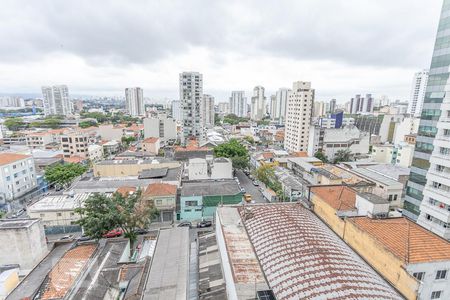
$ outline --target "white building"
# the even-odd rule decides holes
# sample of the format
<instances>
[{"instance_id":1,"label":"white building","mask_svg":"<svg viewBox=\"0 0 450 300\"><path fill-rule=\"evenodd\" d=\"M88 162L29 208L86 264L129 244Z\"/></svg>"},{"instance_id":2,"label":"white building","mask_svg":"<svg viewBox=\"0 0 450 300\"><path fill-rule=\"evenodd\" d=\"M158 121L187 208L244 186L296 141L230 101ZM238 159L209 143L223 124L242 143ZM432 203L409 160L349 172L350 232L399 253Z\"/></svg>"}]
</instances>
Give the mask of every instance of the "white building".
<instances>
[{"instance_id":1,"label":"white building","mask_svg":"<svg viewBox=\"0 0 450 300\"><path fill-rule=\"evenodd\" d=\"M318 117L326 115L326 107L324 102L320 101L315 101L314 104L314 108L313 115L314 117Z\"/></svg>"},{"instance_id":2,"label":"white building","mask_svg":"<svg viewBox=\"0 0 450 300\"><path fill-rule=\"evenodd\" d=\"M198 137L202 135L201 112L201 104L203 97L203 79L202 74L195 72L184 72L179 75L180 97L183 114L183 131L182 140L184 141L190 137Z\"/></svg>"},{"instance_id":3,"label":"white building","mask_svg":"<svg viewBox=\"0 0 450 300\"><path fill-rule=\"evenodd\" d=\"M24 99L20 97L8 96L4 96L0 97L0 107L25 107L25 103Z\"/></svg>"},{"instance_id":4,"label":"white building","mask_svg":"<svg viewBox=\"0 0 450 300\"><path fill-rule=\"evenodd\" d=\"M223 112L225 113L235 114L236 116L241 117L246 117L247 115L247 99L245 96L245 92L243 91L232 91L231 96L229 100L229 112ZM219 106L219 111L221 111L222 112L221 108Z\"/></svg>"},{"instance_id":5,"label":"white building","mask_svg":"<svg viewBox=\"0 0 450 300\"><path fill-rule=\"evenodd\" d=\"M286 88L280 88L276 93L275 97L276 97L274 113L273 119L279 120L279 123L282 124L285 122L286 118L286 111L289 94L291 90Z\"/></svg>"},{"instance_id":6,"label":"white building","mask_svg":"<svg viewBox=\"0 0 450 300\"><path fill-rule=\"evenodd\" d=\"M423 199L420 206L420 214L417 222L424 227L441 236L450 241L450 200L449 196L450 192L450 95L447 94L444 98L440 108L441 112L439 120L437 124L437 133L433 142L433 151L429 160L430 164L426 177L427 181L423 193Z\"/></svg>"},{"instance_id":7,"label":"white building","mask_svg":"<svg viewBox=\"0 0 450 300\"><path fill-rule=\"evenodd\" d=\"M207 179L209 178L208 169L208 164L206 160L207 159L199 158L192 158L194 159L189 159L188 166L188 176L189 180L198 180Z\"/></svg>"},{"instance_id":8,"label":"white building","mask_svg":"<svg viewBox=\"0 0 450 300\"><path fill-rule=\"evenodd\" d=\"M371 94L366 94L366 97L360 97L362 96L358 94L353 98L351 98L350 105L350 113L353 114L358 114L363 113L361 114L367 113L371 113L373 112L374 104L374 100Z\"/></svg>"},{"instance_id":9,"label":"white building","mask_svg":"<svg viewBox=\"0 0 450 300\"><path fill-rule=\"evenodd\" d=\"M161 116L157 118L144 118L144 138L158 137L164 142L177 139L177 124L176 120L172 118L168 118L164 116Z\"/></svg>"},{"instance_id":10,"label":"white building","mask_svg":"<svg viewBox=\"0 0 450 300\"><path fill-rule=\"evenodd\" d=\"M413 80L411 88L410 99L408 107L408 113L416 117L421 117L422 108L425 96L425 93L428 81L429 75L429 70L423 70L414 74Z\"/></svg>"},{"instance_id":11,"label":"white building","mask_svg":"<svg viewBox=\"0 0 450 300\"><path fill-rule=\"evenodd\" d=\"M411 167L414 151L414 145L402 141L395 145L391 144L373 145L372 148L371 159L376 162L383 163L387 163L400 166L407 168Z\"/></svg>"},{"instance_id":12,"label":"white building","mask_svg":"<svg viewBox=\"0 0 450 300\"><path fill-rule=\"evenodd\" d=\"M230 159L222 157L218 158L215 158L212 163L211 168L211 179L232 179L233 177L233 172L232 163Z\"/></svg>"},{"instance_id":13,"label":"white building","mask_svg":"<svg viewBox=\"0 0 450 300\"><path fill-rule=\"evenodd\" d=\"M99 145L93 144L88 146L88 158L92 161L97 161L102 159L103 157L103 147Z\"/></svg>"},{"instance_id":14,"label":"white building","mask_svg":"<svg viewBox=\"0 0 450 300\"><path fill-rule=\"evenodd\" d=\"M265 91L264 87L260 86L256 86L253 91L253 96L251 102L251 119L254 120L261 120L265 116L266 110L266 99L265 94L264 96Z\"/></svg>"},{"instance_id":15,"label":"white building","mask_svg":"<svg viewBox=\"0 0 450 300\"><path fill-rule=\"evenodd\" d=\"M218 103L218 107L219 113L223 114L224 115L230 114L230 103L226 102L220 102L222 103ZM247 106L245 106L244 109L245 113L244 117L248 116L247 115Z\"/></svg>"},{"instance_id":16,"label":"white building","mask_svg":"<svg viewBox=\"0 0 450 300\"><path fill-rule=\"evenodd\" d=\"M214 97L210 95L204 94L202 99L201 106L201 111L202 123L204 127L210 127L214 126L215 115L214 102Z\"/></svg>"},{"instance_id":17,"label":"white building","mask_svg":"<svg viewBox=\"0 0 450 300\"><path fill-rule=\"evenodd\" d=\"M43 86L42 89L43 99L44 113L46 116L51 115L59 115L63 116L72 115L73 109L72 104L69 99L69 94L67 85L56 85L54 86Z\"/></svg>"},{"instance_id":18,"label":"white building","mask_svg":"<svg viewBox=\"0 0 450 300\"><path fill-rule=\"evenodd\" d=\"M12 153L0 153L0 199L7 200L15 199L33 190L37 185L34 161L32 156Z\"/></svg>"},{"instance_id":19,"label":"white building","mask_svg":"<svg viewBox=\"0 0 450 300\"><path fill-rule=\"evenodd\" d=\"M293 88L289 95L286 117L285 141L284 148L288 151L292 152L303 151L307 151L308 147L309 132L312 114L312 111L314 99L314 91L311 87L311 82L306 82L298 81L293 83Z\"/></svg>"},{"instance_id":20,"label":"white building","mask_svg":"<svg viewBox=\"0 0 450 300\"><path fill-rule=\"evenodd\" d=\"M173 100L175 101L172 101L172 118L176 120L177 121L181 122L183 118L182 116L181 101L177 100Z\"/></svg>"},{"instance_id":21,"label":"white building","mask_svg":"<svg viewBox=\"0 0 450 300\"><path fill-rule=\"evenodd\" d=\"M143 92L142 88L138 87L133 87L135 88L125 88L126 109L128 113L132 116L141 116L145 114L144 105Z\"/></svg>"},{"instance_id":22,"label":"white building","mask_svg":"<svg viewBox=\"0 0 450 300\"><path fill-rule=\"evenodd\" d=\"M393 141L391 141L395 144L398 144L403 141L404 141L404 137L407 135L416 134L418 133L419 124L420 122L420 118L410 117L405 117L404 119L400 121L400 120L395 124Z\"/></svg>"}]
</instances>

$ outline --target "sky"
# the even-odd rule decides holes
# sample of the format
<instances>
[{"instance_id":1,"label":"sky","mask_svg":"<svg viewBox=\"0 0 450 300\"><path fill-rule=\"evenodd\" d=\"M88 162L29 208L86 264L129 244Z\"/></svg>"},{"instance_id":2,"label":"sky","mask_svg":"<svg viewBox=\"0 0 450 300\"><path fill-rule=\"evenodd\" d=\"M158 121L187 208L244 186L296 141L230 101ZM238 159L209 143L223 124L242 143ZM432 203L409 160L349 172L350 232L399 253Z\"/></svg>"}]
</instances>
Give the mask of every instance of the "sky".
<instances>
[{"instance_id":1,"label":"sky","mask_svg":"<svg viewBox=\"0 0 450 300\"><path fill-rule=\"evenodd\" d=\"M311 81L316 93L316 99L326 101L335 97L341 104L356 94L372 93L376 97L386 95L391 99L408 100L414 72L429 68L442 0L342 0L206 1L202 0L152 1L33 0L2 0L0 15L0 93L39 93L42 85L67 84L71 95L122 96L126 87L139 86L144 89L144 96L155 100L178 99L178 76L181 71L197 71L203 73L204 93L214 95L217 102L227 101L232 90L244 90L249 98L255 85L264 85L268 97L280 87L291 87L293 81Z\"/></svg>"}]
</instances>

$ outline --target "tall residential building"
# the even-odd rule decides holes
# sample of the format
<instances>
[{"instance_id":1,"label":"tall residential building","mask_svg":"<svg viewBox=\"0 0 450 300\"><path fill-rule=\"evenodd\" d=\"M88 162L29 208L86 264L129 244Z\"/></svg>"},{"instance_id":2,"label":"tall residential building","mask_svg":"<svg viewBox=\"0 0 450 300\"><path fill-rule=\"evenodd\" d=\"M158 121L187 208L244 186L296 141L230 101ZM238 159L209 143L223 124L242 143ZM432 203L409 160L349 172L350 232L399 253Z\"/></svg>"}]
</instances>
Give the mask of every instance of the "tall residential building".
<instances>
[{"instance_id":1,"label":"tall residential building","mask_svg":"<svg viewBox=\"0 0 450 300\"><path fill-rule=\"evenodd\" d=\"M286 118L285 143L285 149L292 152L303 151L307 151L308 147L309 132L312 114L312 110L314 101L314 91L311 87L311 82L306 82L298 81L293 83L293 88L289 95Z\"/></svg>"},{"instance_id":2,"label":"tall residential building","mask_svg":"<svg viewBox=\"0 0 450 300\"><path fill-rule=\"evenodd\" d=\"M175 101L172 101L172 118L176 120L176 121L180 121L184 118L182 116L181 101L177 100L173 100Z\"/></svg>"},{"instance_id":3,"label":"tall residential building","mask_svg":"<svg viewBox=\"0 0 450 300\"><path fill-rule=\"evenodd\" d=\"M371 94L366 94L366 98L360 96L362 95L357 94L354 98L351 98L350 105L350 113L353 114L367 113L371 113L373 112L374 104L374 100Z\"/></svg>"},{"instance_id":4,"label":"tall residential building","mask_svg":"<svg viewBox=\"0 0 450 300\"><path fill-rule=\"evenodd\" d=\"M226 115L230 113L230 103L228 102L222 102L218 103L218 109L220 114ZM247 112L247 104L245 107L245 111ZM247 113L245 113L244 117L247 117Z\"/></svg>"},{"instance_id":5,"label":"tall residential building","mask_svg":"<svg viewBox=\"0 0 450 300\"><path fill-rule=\"evenodd\" d=\"M234 114L239 117L247 117L247 99L245 96L245 92L243 91L232 91L231 96L229 100L229 112L230 114Z\"/></svg>"},{"instance_id":6,"label":"tall residential building","mask_svg":"<svg viewBox=\"0 0 450 300\"><path fill-rule=\"evenodd\" d=\"M326 107L324 102L320 101L315 101L314 104L313 116L316 117L318 117L326 115Z\"/></svg>"},{"instance_id":7,"label":"tall residential building","mask_svg":"<svg viewBox=\"0 0 450 300\"><path fill-rule=\"evenodd\" d=\"M421 117L422 108L425 96L425 93L427 86L429 75L429 70L424 70L414 74L411 90L410 98L408 108L408 113L413 115L415 117Z\"/></svg>"},{"instance_id":8,"label":"tall residential building","mask_svg":"<svg viewBox=\"0 0 450 300\"><path fill-rule=\"evenodd\" d=\"M131 116L140 116L144 115L145 112L144 107L143 92L142 88L138 87L134 87L136 88L126 88L125 90L126 104L126 109Z\"/></svg>"},{"instance_id":9,"label":"tall residential building","mask_svg":"<svg viewBox=\"0 0 450 300\"><path fill-rule=\"evenodd\" d=\"M143 124L144 122L144 138L146 139L152 137L158 137L163 142L170 140L175 140L177 137L177 121L173 118L168 118L164 116L160 116L155 118L145 118Z\"/></svg>"},{"instance_id":10,"label":"tall residential building","mask_svg":"<svg viewBox=\"0 0 450 300\"><path fill-rule=\"evenodd\" d=\"M450 147L448 134L450 129L448 121L449 109L448 99L444 99L447 90L445 84L449 78L450 59L446 53L450 51L450 45L445 41L449 40L446 35L448 18L450 14L450 0L444 0L434 50L430 67L429 75L416 142L415 150L411 168L411 174L407 185L405 202L403 214L408 217L416 220L420 213L420 223L440 234L448 237L450 206L450 202L448 197L450 184L450 173L448 172L450 164L448 153Z\"/></svg>"},{"instance_id":11,"label":"tall residential building","mask_svg":"<svg viewBox=\"0 0 450 300\"><path fill-rule=\"evenodd\" d=\"M180 95L181 105L183 113L183 131L182 140L184 141L190 137L198 137L202 135L201 104L203 97L203 81L202 74L195 72L184 72L179 75Z\"/></svg>"},{"instance_id":12,"label":"tall residential building","mask_svg":"<svg viewBox=\"0 0 450 300\"><path fill-rule=\"evenodd\" d=\"M251 100L251 119L254 120L261 120L265 116L266 108L266 99L265 94L264 96L265 91L264 87L260 86L256 86L253 91L253 96Z\"/></svg>"},{"instance_id":13,"label":"tall residential building","mask_svg":"<svg viewBox=\"0 0 450 300\"><path fill-rule=\"evenodd\" d=\"M276 96L275 108L274 115L273 119L279 120L280 124L284 123L286 119L286 110L289 93L291 90L287 88L280 88L276 93L275 98Z\"/></svg>"},{"instance_id":14,"label":"tall residential building","mask_svg":"<svg viewBox=\"0 0 450 300\"><path fill-rule=\"evenodd\" d=\"M210 127L214 126L215 113L214 106L214 97L210 95L204 94L202 99L201 106L201 111L202 125L206 127Z\"/></svg>"},{"instance_id":15,"label":"tall residential building","mask_svg":"<svg viewBox=\"0 0 450 300\"><path fill-rule=\"evenodd\" d=\"M271 119L274 120L276 119L276 95L271 95L270 98L269 104L269 108L268 112L270 116Z\"/></svg>"},{"instance_id":16,"label":"tall residential building","mask_svg":"<svg viewBox=\"0 0 450 300\"><path fill-rule=\"evenodd\" d=\"M329 103L329 113L333 114L335 112L336 108L336 99L331 99Z\"/></svg>"},{"instance_id":17,"label":"tall residential building","mask_svg":"<svg viewBox=\"0 0 450 300\"><path fill-rule=\"evenodd\" d=\"M60 115L64 116L72 114L72 105L69 99L69 94L67 85L56 85L54 86L43 86L42 89L43 99L44 113L46 116L51 115Z\"/></svg>"}]
</instances>

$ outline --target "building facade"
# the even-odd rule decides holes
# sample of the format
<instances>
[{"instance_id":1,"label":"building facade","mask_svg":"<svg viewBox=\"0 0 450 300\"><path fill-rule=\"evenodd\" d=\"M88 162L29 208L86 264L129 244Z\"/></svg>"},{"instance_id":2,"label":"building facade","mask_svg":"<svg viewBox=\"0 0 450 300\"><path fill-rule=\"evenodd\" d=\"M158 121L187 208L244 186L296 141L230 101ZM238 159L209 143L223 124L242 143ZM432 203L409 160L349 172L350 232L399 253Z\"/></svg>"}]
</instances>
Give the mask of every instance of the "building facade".
<instances>
[{"instance_id":1,"label":"building facade","mask_svg":"<svg viewBox=\"0 0 450 300\"><path fill-rule=\"evenodd\" d=\"M243 91L232 91L231 96L229 100L229 112L230 114L234 114L239 117L247 117L247 99L245 96L245 92Z\"/></svg>"},{"instance_id":2,"label":"building facade","mask_svg":"<svg viewBox=\"0 0 450 300\"><path fill-rule=\"evenodd\" d=\"M312 114L312 110L314 101L314 91L311 87L311 82L306 82L298 81L293 83L293 88L289 95L286 117L285 144L284 148L288 151L294 152L301 151L307 151L308 147L309 132Z\"/></svg>"},{"instance_id":3,"label":"building facade","mask_svg":"<svg viewBox=\"0 0 450 300\"><path fill-rule=\"evenodd\" d=\"M279 121L280 125L284 123L286 119L286 111L289 94L291 90L286 88L280 88L276 93L275 98L276 96L275 102L274 115L272 118Z\"/></svg>"},{"instance_id":4,"label":"building facade","mask_svg":"<svg viewBox=\"0 0 450 300\"><path fill-rule=\"evenodd\" d=\"M182 141L184 141L190 137L201 137L202 132L201 104L203 97L203 75L197 72L184 72L179 75L180 96L182 112L182 122L183 128Z\"/></svg>"},{"instance_id":5,"label":"building facade","mask_svg":"<svg viewBox=\"0 0 450 300\"><path fill-rule=\"evenodd\" d=\"M0 199L5 200L10 200L18 198L22 196L36 188L37 188L37 181L34 161L32 156L12 153L0 153Z\"/></svg>"},{"instance_id":6,"label":"building facade","mask_svg":"<svg viewBox=\"0 0 450 300\"><path fill-rule=\"evenodd\" d=\"M264 87L260 86L256 86L253 91L253 96L251 102L251 119L254 120L261 120L265 116L266 110L266 102L265 91Z\"/></svg>"},{"instance_id":7,"label":"building facade","mask_svg":"<svg viewBox=\"0 0 450 300\"><path fill-rule=\"evenodd\" d=\"M176 120L177 121L181 122L183 117L182 116L181 101L177 100L173 100L175 101L172 101L172 118Z\"/></svg>"},{"instance_id":8,"label":"building facade","mask_svg":"<svg viewBox=\"0 0 450 300\"><path fill-rule=\"evenodd\" d=\"M155 118L144 118L144 138L154 137L158 137L164 142L177 139L177 126L176 119L172 118L160 117Z\"/></svg>"},{"instance_id":9,"label":"building facade","mask_svg":"<svg viewBox=\"0 0 450 300\"><path fill-rule=\"evenodd\" d=\"M201 111L202 123L204 127L212 127L214 126L215 116L215 112L214 105L215 107L214 101L214 97L210 95L204 94L202 99L201 106Z\"/></svg>"},{"instance_id":10,"label":"building facade","mask_svg":"<svg viewBox=\"0 0 450 300\"><path fill-rule=\"evenodd\" d=\"M438 132L437 124L441 114L441 106L447 106L442 104L446 90L446 83L450 74L449 68L450 64L450 59L444 53L450 50L450 46L447 42L448 38L445 34L447 29L448 15L450 12L450 0L444 0L442 8L434 50L430 67L428 84L427 85L418 132L413 160L411 168L411 173L406 192L404 215L414 220L418 218L422 201L424 197L423 193L424 189L427 184L427 172L430 168L431 155L433 152L433 142ZM446 109L442 109L442 116L443 120L447 117L446 113ZM436 154L443 156L440 152L441 145L436 150ZM438 172L445 180L445 173ZM444 141L437 141L443 146ZM432 185L433 179L428 183ZM438 192L442 192L438 189L434 189ZM432 159L436 162L436 157ZM424 200L429 202L429 199Z\"/></svg>"},{"instance_id":11,"label":"building facade","mask_svg":"<svg viewBox=\"0 0 450 300\"><path fill-rule=\"evenodd\" d=\"M424 70L414 74L413 80L411 88L410 98L407 112L415 117L421 117L422 108L425 96L429 75L429 70Z\"/></svg>"},{"instance_id":12,"label":"building facade","mask_svg":"<svg viewBox=\"0 0 450 300\"><path fill-rule=\"evenodd\" d=\"M77 156L87 158L88 154L89 136L84 132L80 131L76 132L67 133L61 136L61 144L63 152L63 156L66 158L73 156Z\"/></svg>"},{"instance_id":13,"label":"building facade","mask_svg":"<svg viewBox=\"0 0 450 300\"><path fill-rule=\"evenodd\" d=\"M51 115L59 115L63 116L72 115L73 110L72 105L69 99L69 94L67 85L56 85L54 86L43 86L42 89L43 99L44 113L46 116Z\"/></svg>"},{"instance_id":14,"label":"building facade","mask_svg":"<svg viewBox=\"0 0 450 300\"><path fill-rule=\"evenodd\" d=\"M358 114L371 113L373 112L374 104L374 100L371 94L366 94L366 97L362 97L360 96L362 95L358 94L353 98L351 98L350 105L350 113L353 114Z\"/></svg>"},{"instance_id":15,"label":"building facade","mask_svg":"<svg viewBox=\"0 0 450 300\"><path fill-rule=\"evenodd\" d=\"M129 115L134 116L140 116L144 115L145 111L144 108L143 89L139 87L135 87L131 88L125 88L126 109Z\"/></svg>"}]
</instances>

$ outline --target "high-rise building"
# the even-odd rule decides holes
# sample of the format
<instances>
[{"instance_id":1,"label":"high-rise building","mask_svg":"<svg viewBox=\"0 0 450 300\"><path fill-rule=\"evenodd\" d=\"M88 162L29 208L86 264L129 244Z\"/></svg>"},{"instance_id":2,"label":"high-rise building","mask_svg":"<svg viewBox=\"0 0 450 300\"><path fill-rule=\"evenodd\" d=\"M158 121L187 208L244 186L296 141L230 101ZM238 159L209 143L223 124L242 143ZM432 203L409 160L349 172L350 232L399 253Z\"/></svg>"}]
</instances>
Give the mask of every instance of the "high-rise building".
<instances>
[{"instance_id":1,"label":"high-rise building","mask_svg":"<svg viewBox=\"0 0 450 300\"><path fill-rule=\"evenodd\" d=\"M43 86L42 88L44 111L45 116L52 115L59 115L64 116L72 114L72 105L69 99L69 94L67 85L56 85L54 86Z\"/></svg>"},{"instance_id":2,"label":"high-rise building","mask_svg":"<svg viewBox=\"0 0 450 300\"><path fill-rule=\"evenodd\" d=\"M251 102L251 119L254 120L261 120L265 116L266 108L266 99L265 94L264 96L265 91L264 87L260 86L256 86L253 91L253 96Z\"/></svg>"},{"instance_id":3,"label":"high-rise building","mask_svg":"<svg viewBox=\"0 0 450 300\"><path fill-rule=\"evenodd\" d=\"M449 143L450 139L448 135L450 127L448 122L450 105L445 97L447 90L445 83L449 78L450 59L446 53L450 51L450 45L444 41L448 39L445 35L447 31L446 26L450 12L450 0L444 0L433 54L429 73L429 77L424 100L411 170L410 178L407 185L403 215L416 220L420 213L420 223L424 226L443 236L448 237L450 226L449 196L450 188L450 175L449 171L450 163L449 157L450 147Z\"/></svg>"},{"instance_id":4,"label":"high-rise building","mask_svg":"<svg viewBox=\"0 0 450 300\"><path fill-rule=\"evenodd\" d=\"M307 151L308 147L309 132L312 114L312 110L314 101L314 91L311 87L311 82L306 82L298 81L293 83L293 88L289 95L286 117L285 144L285 149L292 152L303 151Z\"/></svg>"},{"instance_id":5,"label":"high-rise building","mask_svg":"<svg viewBox=\"0 0 450 300\"><path fill-rule=\"evenodd\" d=\"M176 121L180 121L182 120L182 116L181 101L177 100L173 100L175 101L172 101L172 118L176 120Z\"/></svg>"},{"instance_id":6,"label":"high-rise building","mask_svg":"<svg viewBox=\"0 0 450 300\"><path fill-rule=\"evenodd\" d=\"M201 108L202 125L206 127L210 127L214 126L215 113L214 106L214 99L215 98L210 95L204 94L202 99Z\"/></svg>"},{"instance_id":7,"label":"high-rise building","mask_svg":"<svg viewBox=\"0 0 450 300\"><path fill-rule=\"evenodd\" d=\"M125 88L126 108L127 112L132 116L141 116L145 114L144 107L143 92L142 88L138 87L133 87L135 88Z\"/></svg>"},{"instance_id":8,"label":"high-rise building","mask_svg":"<svg viewBox=\"0 0 450 300\"><path fill-rule=\"evenodd\" d=\"M179 75L180 97L183 114L183 132L182 137L183 141L190 137L201 137L202 132L201 104L203 97L203 81L202 74L195 72L184 72Z\"/></svg>"},{"instance_id":9,"label":"high-rise building","mask_svg":"<svg viewBox=\"0 0 450 300\"><path fill-rule=\"evenodd\" d=\"M226 115L230 113L230 103L228 102L222 102L218 103L218 109L220 114ZM246 104L245 109L247 112L247 106ZM246 117L247 117L247 113L243 116Z\"/></svg>"},{"instance_id":10,"label":"high-rise building","mask_svg":"<svg viewBox=\"0 0 450 300\"><path fill-rule=\"evenodd\" d=\"M276 95L271 95L270 97L268 113L269 113L271 119L274 120L276 119Z\"/></svg>"},{"instance_id":11,"label":"high-rise building","mask_svg":"<svg viewBox=\"0 0 450 300\"><path fill-rule=\"evenodd\" d=\"M336 99L331 99L329 105L329 111L327 111L331 114L333 114L335 112L336 108Z\"/></svg>"},{"instance_id":12,"label":"high-rise building","mask_svg":"<svg viewBox=\"0 0 450 300\"><path fill-rule=\"evenodd\" d=\"M374 100L371 94L366 94L366 98L360 96L362 95L357 94L354 98L351 98L350 105L350 113L353 114L367 113L371 113L373 112L374 104Z\"/></svg>"},{"instance_id":13,"label":"high-rise building","mask_svg":"<svg viewBox=\"0 0 450 300\"><path fill-rule=\"evenodd\" d=\"M424 70L414 74L411 90L410 98L408 106L408 113L413 115L415 117L421 117L422 108L425 96L426 87L428 82L429 72L428 70Z\"/></svg>"},{"instance_id":14,"label":"high-rise building","mask_svg":"<svg viewBox=\"0 0 450 300\"><path fill-rule=\"evenodd\" d=\"M286 118L286 110L288 98L290 90L290 89L285 88L281 88L276 92L275 99L275 104L274 111L271 113L272 119L279 120L280 124L284 123ZM273 117L272 115L273 112Z\"/></svg>"},{"instance_id":15,"label":"high-rise building","mask_svg":"<svg viewBox=\"0 0 450 300\"><path fill-rule=\"evenodd\" d=\"M316 117L320 117L326 115L326 107L324 102L320 101L314 101L314 105L313 116Z\"/></svg>"},{"instance_id":16,"label":"high-rise building","mask_svg":"<svg viewBox=\"0 0 450 300\"><path fill-rule=\"evenodd\" d=\"M229 112L230 114L234 114L239 117L246 117L247 115L247 99L245 96L245 92L243 91L232 91L231 96L229 100Z\"/></svg>"}]
</instances>

